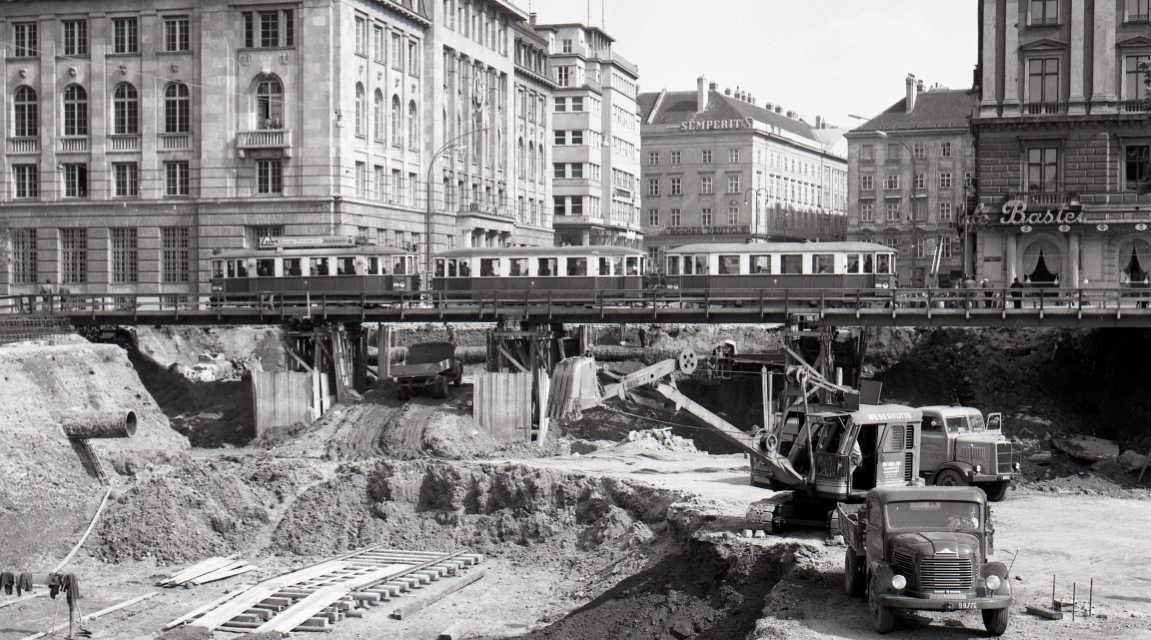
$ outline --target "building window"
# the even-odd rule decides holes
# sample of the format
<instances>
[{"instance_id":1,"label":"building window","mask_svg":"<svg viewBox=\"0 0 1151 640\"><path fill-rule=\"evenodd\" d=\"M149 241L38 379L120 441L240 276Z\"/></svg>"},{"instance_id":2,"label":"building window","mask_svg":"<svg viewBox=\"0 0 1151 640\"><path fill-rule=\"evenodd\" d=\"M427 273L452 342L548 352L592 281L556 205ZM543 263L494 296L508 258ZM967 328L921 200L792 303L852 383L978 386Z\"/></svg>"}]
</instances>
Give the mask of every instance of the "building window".
<instances>
[{"instance_id":1,"label":"building window","mask_svg":"<svg viewBox=\"0 0 1151 640\"><path fill-rule=\"evenodd\" d=\"M184 197L190 195L190 170L189 163L185 161L177 162L164 162L165 178L165 195L172 197Z\"/></svg>"},{"instance_id":2,"label":"building window","mask_svg":"<svg viewBox=\"0 0 1151 640\"><path fill-rule=\"evenodd\" d=\"M139 104L138 93L134 86L123 82L114 89L114 134L134 135L139 133Z\"/></svg>"},{"instance_id":3,"label":"building window","mask_svg":"<svg viewBox=\"0 0 1151 640\"><path fill-rule=\"evenodd\" d=\"M190 238L189 227L176 227L174 228L162 228L162 280L167 283L182 282L190 282Z\"/></svg>"},{"instance_id":4,"label":"building window","mask_svg":"<svg viewBox=\"0 0 1151 640\"><path fill-rule=\"evenodd\" d=\"M556 66L557 78L557 84L561 87L566 87L570 86L571 67L565 66Z\"/></svg>"},{"instance_id":5,"label":"building window","mask_svg":"<svg viewBox=\"0 0 1151 640\"><path fill-rule=\"evenodd\" d=\"M1126 145L1126 155L1125 166L1126 184L1128 189L1143 191L1151 188L1151 145L1146 144Z\"/></svg>"},{"instance_id":6,"label":"building window","mask_svg":"<svg viewBox=\"0 0 1151 640\"><path fill-rule=\"evenodd\" d=\"M887 143L887 152L886 157L888 161L897 160L895 161L901 160L902 146L897 143Z\"/></svg>"},{"instance_id":7,"label":"building window","mask_svg":"<svg viewBox=\"0 0 1151 640\"><path fill-rule=\"evenodd\" d=\"M669 217L669 226L676 227L681 226L681 213L680 209L671 209Z\"/></svg>"},{"instance_id":8,"label":"building window","mask_svg":"<svg viewBox=\"0 0 1151 640\"><path fill-rule=\"evenodd\" d=\"M567 98L561 97L556 97L554 100L554 111L557 113L561 113L566 112L567 106Z\"/></svg>"},{"instance_id":9,"label":"building window","mask_svg":"<svg viewBox=\"0 0 1151 640\"><path fill-rule=\"evenodd\" d=\"M63 43L64 55L69 56L86 56L89 54L88 45L88 24L86 20L68 20L63 22L63 29L64 41Z\"/></svg>"},{"instance_id":10,"label":"building window","mask_svg":"<svg viewBox=\"0 0 1151 640\"><path fill-rule=\"evenodd\" d=\"M402 146L402 139L403 133L401 107L400 99L398 95L393 95L391 111L392 112L391 123L391 142L393 146Z\"/></svg>"},{"instance_id":11,"label":"building window","mask_svg":"<svg viewBox=\"0 0 1151 640\"><path fill-rule=\"evenodd\" d=\"M12 263L13 284L36 284L38 280L37 229L15 229L10 232L12 251L11 255Z\"/></svg>"},{"instance_id":12,"label":"building window","mask_svg":"<svg viewBox=\"0 0 1151 640\"><path fill-rule=\"evenodd\" d=\"M869 174L861 175L861 191L874 191L874 176Z\"/></svg>"},{"instance_id":13,"label":"building window","mask_svg":"<svg viewBox=\"0 0 1151 640\"><path fill-rule=\"evenodd\" d=\"M111 243L112 279L113 283L138 283L138 230L134 228L111 228Z\"/></svg>"},{"instance_id":14,"label":"building window","mask_svg":"<svg viewBox=\"0 0 1151 640\"><path fill-rule=\"evenodd\" d=\"M355 135L362 137L366 135L366 113L364 104L365 96L365 91L362 83L357 82L355 88L355 100L354 104L355 114Z\"/></svg>"},{"instance_id":15,"label":"building window","mask_svg":"<svg viewBox=\"0 0 1151 640\"><path fill-rule=\"evenodd\" d=\"M701 162L704 164L712 164L712 150L702 150L701 155Z\"/></svg>"},{"instance_id":16,"label":"building window","mask_svg":"<svg viewBox=\"0 0 1151 640\"><path fill-rule=\"evenodd\" d=\"M659 152L649 152L648 159L648 164L651 166L658 166L659 162Z\"/></svg>"},{"instance_id":17,"label":"building window","mask_svg":"<svg viewBox=\"0 0 1151 640\"><path fill-rule=\"evenodd\" d=\"M740 160L740 149L729 149L729 163L738 163Z\"/></svg>"},{"instance_id":18,"label":"building window","mask_svg":"<svg viewBox=\"0 0 1151 640\"><path fill-rule=\"evenodd\" d=\"M727 194L738 194L741 192L740 187L740 175L730 175L727 176L728 184Z\"/></svg>"},{"instance_id":19,"label":"building window","mask_svg":"<svg viewBox=\"0 0 1151 640\"><path fill-rule=\"evenodd\" d=\"M1034 104L1055 103L1059 101L1059 58L1054 58L1028 59L1028 90L1027 103Z\"/></svg>"},{"instance_id":20,"label":"building window","mask_svg":"<svg viewBox=\"0 0 1151 640\"><path fill-rule=\"evenodd\" d=\"M385 52L384 29L378 25L374 25L373 30L374 58L376 62L383 64L385 61Z\"/></svg>"},{"instance_id":21,"label":"building window","mask_svg":"<svg viewBox=\"0 0 1151 640\"><path fill-rule=\"evenodd\" d=\"M13 136L18 137L33 137L38 136L38 101L36 92L30 87L22 86L16 91L14 99L14 129Z\"/></svg>"},{"instance_id":22,"label":"building window","mask_svg":"<svg viewBox=\"0 0 1151 640\"><path fill-rule=\"evenodd\" d=\"M355 185L357 198L367 198L367 177L366 172L367 168L366 163L357 161L355 164Z\"/></svg>"},{"instance_id":23,"label":"building window","mask_svg":"<svg viewBox=\"0 0 1151 640\"><path fill-rule=\"evenodd\" d=\"M867 223L874 222L874 203L860 203L860 214L861 222Z\"/></svg>"},{"instance_id":24,"label":"building window","mask_svg":"<svg viewBox=\"0 0 1151 640\"><path fill-rule=\"evenodd\" d=\"M570 144L572 145L579 146L583 145L583 130L572 130L571 133L571 139Z\"/></svg>"},{"instance_id":25,"label":"building window","mask_svg":"<svg viewBox=\"0 0 1151 640\"><path fill-rule=\"evenodd\" d=\"M86 91L78 85L71 85L65 89L63 100L64 112L64 136L88 136L88 105Z\"/></svg>"},{"instance_id":26,"label":"building window","mask_svg":"<svg viewBox=\"0 0 1151 640\"><path fill-rule=\"evenodd\" d=\"M1029 192L1034 191L1052 193L1058 191L1058 148L1029 148L1027 152L1027 188Z\"/></svg>"},{"instance_id":27,"label":"building window","mask_svg":"<svg viewBox=\"0 0 1151 640\"><path fill-rule=\"evenodd\" d=\"M921 173L916 173L914 177L914 189L925 189L925 174Z\"/></svg>"},{"instance_id":28,"label":"building window","mask_svg":"<svg viewBox=\"0 0 1151 640\"><path fill-rule=\"evenodd\" d=\"M913 218L917 221L926 221L927 217L927 200L922 198L911 200Z\"/></svg>"},{"instance_id":29,"label":"building window","mask_svg":"<svg viewBox=\"0 0 1151 640\"><path fill-rule=\"evenodd\" d=\"M887 202L887 222L900 222L900 202Z\"/></svg>"},{"instance_id":30,"label":"building window","mask_svg":"<svg viewBox=\"0 0 1151 640\"><path fill-rule=\"evenodd\" d=\"M682 195L682 179L679 177L671 177L670 180L670 187L669 191L670 195L675 196Z\"/></svg>"},{"instance_id":31,"label":"building window","mask_svg":"<svg viewBox=\"0 0 1151 640\"><path fill-rule=\"evenodd\" d=\"M659 209L650 209L648 219L648 226L653 227L659 226Z\"/></svg>"},{"instance_id":32,"label":"building window","mask_svg":"<svg viewBox=\"0 0 1151 640\"><path fill-rule=\"evenodd\" d=\"M1151 5L1151 1L1147 0L1126 0L1126 22L1148 22L1151 18L1151 12L1149 12L1149 5Z\"/></svg>"},{"instance_id":33,"label":"building window","mask_svg":"<svg viewBox=\"0 0 1151 640\"><path fill-rule=\"evenodd\" d=\"M414 77L419 77L420 74L419 69L420 64L419 45L417 41L408 41L408 74Z\"/></svg>"},{"instance_id":34,"label":"building window","mask_svg":"<svg viewBox=\"0 0 1151 640\"><path fill-rule=\"evenodd\" d=\"M942 157L952 157L952 142L941 142L941 153Z\"/></svg>"},{"instance_id":35,"label":"building window","mask_svg":"<svg viewBox=\"0 0 1151 640\"><path fill-rule=\"evenodd\" d=\"M377 89L374 95L374 139L380 143L385 140L384 97L381 90Z\"/></svg>"},{"instance_id":36,"label":"building window","mask_svg":"<svg viewBox=\"0 0 1151 640\"><path fill-rule=\"evenodd\" d=\"M708 207L701 208L701 225L705 227L710 227L713 223L713 218L712 209Z\"/></svg>"},{"instance_id":37,"label":"building window","mask_svg":"<svg viewBox=\"0 0 1151 640\"><path fill-rule=\"evenodd\" d=\"M190 94L187 85L180 83L168 85L165 91L165 133L190 133Z\"/></svg>"},{"instance_id":38,"label":"building window","mask_svg":"<svg viewBox=\"0 0 1151 640\"><path fill-rule=\"evenodd\" d=\"M884 190L899 190L899 180L900 176L897 174L890 174L885 177L884 183Z\"/></svg>"},{"instance_id":39,"label":"building window","mask_svg":"<svg viewBox=\"0 0 1151 640\"><path fill-rule=\"evenodd\" d=\"M890 236L885 239L884 244L897 252L901 251L900 250L900 242L898 236Z\"/></svg>"},{"instance_id":40,"label":"building window","mask_svg":"<svg viewBox=\"0 0 1151 640\"><path fill-rule=\"evenodd\" d=\"M660 184L658 178L648 178L648 185L647 196L660 196Z\"/></svg>"},{"instance_id":41,"label":"building window","mask_svg":"<svg viewBox=\"0 0 1151 640\"><path fill-rule=\"evenodd\" d=\"M918 158L923 158L925 155L925 143L921 142L914 142L913 145L913 157Z\"/></svg>"},{"instance_id":42,"label":"building window","mask_svg":"<svg viewBox=\"0 0 1151 640\"><path fill-rule=\"evenodd\" d=\"M713 193L713 178L710 176L701 176L701 195L709 195Z\"/></svg>"},{"instance_id":43,"label":"building window","mask_svg":"<svg viewBox=\"0 0 1151 640\"><path fill-rule=\"evenodd\" d=\"M367 49L368 41L367 34L368 24L366 19L358 15L354 17L355 25L355 53L362 56L367 56Z\"/></svg>"},{"instance_id":44,"label":"building window","mask_svg":"<svg viewBox=\"0 0 1151 640\"><path fill-rule=\"evenodd\" d=\"M864 144L860 146L861 154L861 159L864 161L874 161L874 145L870 144Z\"/></svg>"},{"instance_id":45,"label":"building window","mask_svg":"<svg viewBox=\"0 0 1151 640\"><path fill-rule=\"evenodd\" d=\"M60 229L61 271L60 278L62 283L69 284L79 284L86 283L88 270L87 259L87 233L85 228L70 229Z\"/></svg>"},{"instance_id":46,"label":"building window","mask_svg":"<svg viewBox=\"0 0 1151 640\"><path fill-rule=\"evenodd\" d=\"M395 32L390 33L391 51L391 65L393 69L402 70L403 66L402 34Z\"/></svg>"},{"instance_id":47,"label":"building window","mask_svg":"<svg viewBox=\"0 0 1151 640\"><path fill-rule=\"evenodd\" d=\"M186 16L164 18L165 50L169 52L185 52L190 51L190 22Z\"/></svg>"},{"instance_id":48,"label":"building window","mask_svg":"<svg viewBox=\"0 0 1151 640\"><path fill-rule=\"evenodd\" d=\"M677 151L671 151L670 154L670 164L675 165L679 165L681 161L681 152Z\"/></svg>"},{"instance_id":49,"label":"building window","mask_svg":"<svg viewBox=\"0 0 1151 640\"><path fill-rule=\"evenodd\" d=\"M553 214L561 216L566 215L566 198L561 196L557 196L553 198L554 203Z\"/></svg>"},{"instance_id":50,"label":"building window","mask_svg":"<svg viewBox=\"0 0 1151 640\"><path fill-rule=\"evenodd\" d=\"M113 53L118 54L133 54L139 52L139 43L138 20L135 18L117 18L113 20Z\"/></svg>"},{"instance_id":51,"label":"building window","mask_svg":"<svg viewBox=\"0 0 1151 640\"><path fill-rule=\"evenodd\" d=\"M267 80L259 83L257 87L257 128L262 129L283 129L284 105L283 85L277 80Z\"/></svg>"},{"instance_id":52,"label":"building window","mask_svg":"<svg viewBox=\"0 0 1151 640\"><path fill-rule=\"evenodd\" d=\"M939 207L938 216L940 221L950 221L952 218L952 202L940 202Z\"/></svg>"},{"instance_id":53,"label":"building window","mask_svg":"<svg viewBox=\"0 0 1151 640\"><path fill-rule=\"evenodd\" d=\"M38 23L17 23L13 24L14 32L14 38L13 57L34 57L39 55L38 50Z\"/></svg>"},{"instance_id":54,"label":"building window","mask_svg":"<svg viewBox=\"0 0 1151 640\"><path fill-rule=\"evenodd\" d=\"M62 165L64 173L64 196L68 198L84 198L88 197L88 176L87 165L83 163Z\"/></svg>"},{"instance_id":55,"label":"building window","mask_svg":"<svg viewBox=\"0 0 1151 640\"><path fill-rule=\"evenodd\" d=\"M566 163L554 163L554 179L564 179L567 177L566 172Z\"/></svg>"},{"instance_id":56,"label":"building window","mask_svg":"<svg viewBox=\"0 0 1151 640\"><path fill-rule=\"evenodd\" d=\"M920 237L917 242L914 243L914 257L920 259L925 258L925 250L926 240Z\"/></svg>"},{"instance_id":57,"label":"building window","mask_svg":"<svg viewBox=\"0 0 1151 640\"><path fill-rule=\"evenodd\" d=\"M577 216L583 216L583 197L579 196L572 196L570 199L570 215Z\"/></svg>"},{"instance_id":58,"label":"building window","mask_svg":"<svg viewBox=\"0 0 1151 640\"><path fill-rule=\"evenodd\" d=\"M1031 0L1030 25L1046 25L1059 24L1058 11L1058 0Z\"/></svg>"},{"instance_id":59,"label":"building window","mask_svg":"<svg viewBox=\"0 0 1151 640\"><path fill-rule=\"evenodd\" d=\"M939 174L939 189L952 189L952 174L949 172L944 172Z\"/></svg>"},{"instance_id":60,"label":"building window","mask_svg":"<svg viewBox=\"0 0 1151 640\"><path fill-rule=\"evenodd\" d=\"M416 103L410 100L408 107L408 144L410 149L415 150L418 148L418 115Z\"/></svg>"},{"instance_id":61,"label":"building window","mask_svg":"<svg viewBox=\"0 0 1151 640\"><path fill-rule=\"evenodd\" d=\"M139 176L138 163L113 163L114 185L114 195L117 197L137 197L139 194Z\"/></svg>"},{"instance_id":62,"label":"building window","mask_svg":"<svg viewBox=\"0 0 1151 640\"><path fill-rule=\"evenodd\" d=\"M740 215L739 208L737 205L730 205L728 211L728 225L738 225L740 221L739 219Z\"/></svg>"},{"instance_id":63,"label":"building window","mask_svg":"<svg viewBox=\"0 0 1151 640\"><path fill-rule=\"evenodd\" d=\"M29 164L27 165L13 165L13 178L15 182L15 197L19 199L31 199L39 197L38 165Z\"/></svg>"},{"instance_id":64,"label":"building window","mask_svg":"<svg viewBox=\"0 0 1151 640\"><path fill-rule=\"evenodd\" d=\"M1138 56L1125 56L1125 73L1122 99L1126 101L1145 100L1147 95L1147 87L1145 83L1147 76L1147 71L1139 67L1141 63L1145 64L1151 61L1151 56L1142 55Z\"/></svg>"},{"instance_id":65,"label":"building window","mask_svg":"<svg viewBox=\"0 0 1151 640\"><path fill-rule=\"evenodd\" d=\"M562 53L568 54L572 53L572 39L562 39Z\"/></svg>"},{"instance_id":66,"label":"building window","mask_svg":"<svg viewBox=\"0 0 1151 640\"><path fill-rule=\"evenodd\" d=\"M941 246L940 254L943 259L949 259L953 257L953 248L952 238L948 237L940 237L940 248Z\"/></svg>"},{"instance_id":67,"label":"building window","mask_svg":"<svg viewBox=\"0 0 1151 640\"><path fill-rule=\"evenodd\" d=\"M282 165L280 160L257 161L257 192L261 194L281 194L283 191L282 176Z\"/></svg>"},{"instance_id":68,"label":"building window","mask_svg":"<svg viewBox=\"0 0 1151 640\"><path fill-rule=\"evenodd\" d=\"M583 112L583 97L571 97L571 112Z\"/></svg>"},{"instance_id":69,"label":"building window","mask_svg":"<svg viewBox=\"0 0 1151 640\"><path fill-rule=\"evenodd\" d=\"M294 46L294 10L281 10L277 11L243 12L245 24L245 48L263 48L290 47Z\"/></svg>"}]
</instances>

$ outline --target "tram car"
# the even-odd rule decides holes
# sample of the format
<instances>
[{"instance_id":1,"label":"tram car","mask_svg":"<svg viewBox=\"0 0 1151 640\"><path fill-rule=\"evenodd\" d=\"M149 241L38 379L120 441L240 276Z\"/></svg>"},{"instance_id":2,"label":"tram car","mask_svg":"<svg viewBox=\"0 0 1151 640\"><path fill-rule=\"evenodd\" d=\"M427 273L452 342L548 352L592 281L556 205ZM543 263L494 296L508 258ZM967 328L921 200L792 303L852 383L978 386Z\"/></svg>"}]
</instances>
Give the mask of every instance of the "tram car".
<instances>
[{"instance_id":1,"label":"tram car","mask_svg":"<svg viewBox=\"0 0 1151 640\"><path fill-rule=\"evenodd\" d=\"M646 253L636 249L608 246L538 247L472 248L450 250L433 256L432 289L442 291L552 291L562 296L563 292L583 292L595 290L622 291L640 291L644 286L644 275L648 269Z\"/></svg>"},{"instance_id":2,"label":"tram car","mask_svg":"<svg viewBox=\"0 0 1151 640\"><path fill-rule=\"evenodd\" d=\"M890 288L896 285L896 250L881 244L858 242L772 243L690 244L666 251L664 278L667 286L693 290L750 290L792 289L797 290Z\"/></svg>"},{"instance_id":3,"label":"tram car","mask_svg":"<svg viewBox=\"0 0 1151 640\"><path fill-rule=\"evenodd\" d=\"M351 237L334 236L313 238L297 237L264 238L258 248L227 250L212 256L212 292L225 294L234 293L306 292L314 294L351 294L414 291L418 282L416 274L417 255L404 249L368 244Z\"/></svg>"}]
</instances>

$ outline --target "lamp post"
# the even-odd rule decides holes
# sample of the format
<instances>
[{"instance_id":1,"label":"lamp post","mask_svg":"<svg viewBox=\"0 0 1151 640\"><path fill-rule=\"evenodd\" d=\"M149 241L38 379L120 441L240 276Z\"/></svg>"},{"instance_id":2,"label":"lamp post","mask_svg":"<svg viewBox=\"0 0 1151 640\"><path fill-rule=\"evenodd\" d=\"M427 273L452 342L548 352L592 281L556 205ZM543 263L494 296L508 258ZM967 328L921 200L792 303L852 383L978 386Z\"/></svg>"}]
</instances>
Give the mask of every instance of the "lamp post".
<instances>
[{"instance_id":1,"label":"lamp post","mask_svg":"<svg viewBox=\"0 0 1151 640\"><path fill-rule=\"evenodd\" d=\"M744 205L750 204L748 200L748 194L756 194L756 199L753 211L751 234L754 238L756 231L756 227L758 227L759 199L760 194L767 194L768 190L764 187L747 188L744 193L745 198ZM764 216L764 224L765 232L765 236L769 235L767 232L766 215Z\"/></svg>"},{"instance_id":2,"label":"lamp post","mask_svg":"<svg viewBox=\"0 0 1151 640\"><path fill-rule=\"evenodd\" d=\"M487 131L489 127L484 127L457 136L443 145L430 159L426 179L426 209L425 230L426 234L425 259L425 277L424 288L428 287L432 274L431 252L432 238L433 193L431 180L436 161L446 152L456 147L460 140L475 134ZM445 204L447 195L445 190Z\"/></svg>"}]
</instances>

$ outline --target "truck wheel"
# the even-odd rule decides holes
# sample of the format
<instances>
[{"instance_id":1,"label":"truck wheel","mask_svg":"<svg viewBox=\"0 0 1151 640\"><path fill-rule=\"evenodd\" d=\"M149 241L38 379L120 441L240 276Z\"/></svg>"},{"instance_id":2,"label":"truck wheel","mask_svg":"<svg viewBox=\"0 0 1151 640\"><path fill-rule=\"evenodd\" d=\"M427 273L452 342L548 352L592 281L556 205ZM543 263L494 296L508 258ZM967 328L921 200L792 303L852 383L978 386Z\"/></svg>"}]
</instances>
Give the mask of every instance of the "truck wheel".
<instances>
[{"instance_id":1,"label":"truck wheel","mask_svg":"<svg viewBox=\"0 0 1151 640\"><path fill-rule=\"evenodd\" d=\"M981 485L987 496L989 501L996 502L1002 501L1005 497L1011 481L1007 480Z\"/></svg>"},{"instance_id":2,"label":"truck wheel","mask_svg":"<svg viewBox=\"0 0 1151 640\"><path fill-rule=\"evenodd\" d=\"M411 398L411 394L408 388L401 386L397 393L399 400L406 402Z\"/></svg>"},{"instance_id":3,"label":"truck wheel","mask_svg":"<svg viewBox=\"0 0 1151 640\"><path fill-rule=\"evenodd\" d=\"M968 482L964 476L954 469L945 469L937 474L933 483L935 486L946 486L961 487L968 486Z\"/></svg>"},{"instance_id":4,"label":"truck wheel","mask_svg":"<svg viewBox=\"0 0 1151 640\"><path fill-rule=\"evenodd\" d=\"M453 372L454 375L451 382L454 386L458 387L462 384L463 370L462 364L457 364L456 368Z\"/></svg>"},{"instance_id":5,"label":"truck wheel","mask_svg":"<svg viewBox=\"0 0 1151 640\"><path fill-rule=\"evenodd\" d=\"M878 634L885 634L889 633L894 629L895 615L894 609L879 603L874 592L869 594L869 610L872 627Z\"/></svg>"},{"instance_id":6,"label":"truck wheel","mask_svg":"<svg viewBox=\"0 0 1151 640\"><path fill-rule=\"evenodd\" d=\"M1001 609L986 609L982 610L982 615L986 632L993 636L1000 636L1005 632L1009 621L1009 608L1005 607Z\"/></svg>"},{"instance_id":7,"label":"truck wheel","mask_svg":"<svg viewBox=\"0 0 1151 640\"><path fill-rule=\"evenodd\" d=\"M435 389L435 397L440 398L447 398L449 394L449 379L440 375L436 382Z\"/></svg>"},{"instance_id":8,"label":"truck wheel","mask_svg":"<svg viewBox=\"0 0 1151 640\"><path fill-rule=\"evenodd\" d=\"M848 547L845 553L845 593L850 597L858 597L863 595L865 584L865 577L863 567L863 558L856 555L852 549Z\"/></svg>"}]
</instances>

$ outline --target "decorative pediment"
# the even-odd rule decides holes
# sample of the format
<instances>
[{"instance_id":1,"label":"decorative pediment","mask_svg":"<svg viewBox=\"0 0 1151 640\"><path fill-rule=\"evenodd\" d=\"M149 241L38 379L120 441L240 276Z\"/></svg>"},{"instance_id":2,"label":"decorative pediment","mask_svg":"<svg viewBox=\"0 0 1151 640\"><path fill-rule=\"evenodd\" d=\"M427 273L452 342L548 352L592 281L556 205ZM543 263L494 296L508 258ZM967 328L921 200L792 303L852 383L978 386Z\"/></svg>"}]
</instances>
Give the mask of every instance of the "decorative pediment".
<instances>
[{"instance_id":1,"label":"decorative pediment","mask_svg":"<svg viewBox=\"0 0 1151 640\"><path fill-rule=\"evenodd\" d=\"M1069 48L1066 43L1051 39L1044 38L1029 42L1020 46L1018 50L1025 51L1044 51L1063 50Z\"/></svg>"},{"instance_id":2,"label":"decorative pediment","mask_svg":"<svg viewBox=\"0 0 1151 640\"><path fill-rule=\"evenodd\" d=\"M1116 43L1117 48L1151 47L1151 38L1140 35L1125 39Z\"/></svg>"}]
</instances>

